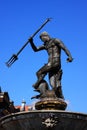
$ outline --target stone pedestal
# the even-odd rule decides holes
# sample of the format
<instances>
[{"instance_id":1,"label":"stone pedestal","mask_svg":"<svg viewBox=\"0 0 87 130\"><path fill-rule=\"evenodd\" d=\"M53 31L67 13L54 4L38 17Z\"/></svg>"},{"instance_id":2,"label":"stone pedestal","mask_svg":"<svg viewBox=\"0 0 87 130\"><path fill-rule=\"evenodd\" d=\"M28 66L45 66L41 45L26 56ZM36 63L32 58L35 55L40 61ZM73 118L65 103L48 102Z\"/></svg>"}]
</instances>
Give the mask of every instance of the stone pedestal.
<instances>
[{"instance_id":1,"label":"stone pedestal","mask_svg":"<svg viewBox=\"0 0 87 130\"><path fill-rule=\"evenodd\" d=\"M35 104L35 108L38 110L65 110L67 106L67 104L64 100L56 98L43 98L43 99L39 101Z\"/></svg>"},{"instance_id":2,"label":"stone pedestal","mask_svg":"<svg viewBox=\"0 0 87 130\"><path fill-rule=\"evenodd\" d=\"M42 95L41 98L35 105L36 110L65 110L67 106L67 104L64 99L60 98L57 97L55 93L55 91L51 90L49 90L45 92L45 95Z\"/></svg>"}]
</instances>

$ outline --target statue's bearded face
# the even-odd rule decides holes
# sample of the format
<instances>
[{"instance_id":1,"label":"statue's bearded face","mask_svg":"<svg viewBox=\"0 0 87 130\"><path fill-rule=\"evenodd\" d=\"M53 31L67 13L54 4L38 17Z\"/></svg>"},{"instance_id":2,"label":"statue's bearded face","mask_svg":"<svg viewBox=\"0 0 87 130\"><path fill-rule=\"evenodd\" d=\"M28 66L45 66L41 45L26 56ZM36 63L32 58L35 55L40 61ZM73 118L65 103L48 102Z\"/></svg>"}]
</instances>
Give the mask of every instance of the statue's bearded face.
<instances>
[{"instance_id":1,"label":"statue's bearded face","mask_svg":"<svg viewBox=\"0 0 87 130\"><path fill-rule=\"evenodd\" d=\"M50 39L51 38L47 35L44 35L40 37L43 42L49 41Z\"/></svg>"}]
</instances>

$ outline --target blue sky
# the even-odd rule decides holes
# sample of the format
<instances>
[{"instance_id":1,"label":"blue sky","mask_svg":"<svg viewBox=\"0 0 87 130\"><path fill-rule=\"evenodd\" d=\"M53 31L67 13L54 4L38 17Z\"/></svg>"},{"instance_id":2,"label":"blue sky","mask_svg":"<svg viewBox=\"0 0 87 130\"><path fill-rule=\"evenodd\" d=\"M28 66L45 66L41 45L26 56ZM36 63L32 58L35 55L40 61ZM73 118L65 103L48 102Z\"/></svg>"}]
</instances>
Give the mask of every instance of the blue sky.
<instances>
[{"instance_id":1,"label":"blue sky","mask_svg":"<svg viewBox=\"0 0 87 130\"><path fill-rule=\"evenodd\" d=\"M19 56L19 59L9 68L6 67L5 63L12 55L14 53L16 54L19 50L25 43L27 40L49 16L50 17L54 18L34 37L34 41L37 46L41 45L42 43L39 38L40 33L44 31L46 31L53 37L55 37L61 39L70 51L74 59L72 63L67 63L66 60L67 56L62 50L62 66L63 72L62 83L62 87L64 96L68 103L68 105L67 110L71 111L87 113L87 60L86 56L87 50L87 1L85 0L49 0L43 0L45 1L37 0L0 0L0 86L2 87L2 91L8 91L9 93L10 99L13 100L15 105L20 105L23 98L29 106L31 104L36 100L31 100L32 96L38 94L33 91L32 85L36 82L37 78L36 77L36 73L40 67L42 67L46 62L47 64L47 59L48 57L46 52L45 51L41 51L36 53L32 50L30 45L28 44L26 47ZM48 81L47 77L46 78Z\"/></svg>"}]
</instances>

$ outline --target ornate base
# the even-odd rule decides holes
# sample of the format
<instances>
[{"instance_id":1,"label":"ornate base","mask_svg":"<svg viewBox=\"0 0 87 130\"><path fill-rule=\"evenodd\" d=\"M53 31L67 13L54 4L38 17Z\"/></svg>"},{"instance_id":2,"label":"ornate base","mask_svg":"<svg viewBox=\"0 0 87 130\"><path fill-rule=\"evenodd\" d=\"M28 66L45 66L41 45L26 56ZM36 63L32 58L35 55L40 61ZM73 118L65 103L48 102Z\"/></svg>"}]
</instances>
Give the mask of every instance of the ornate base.
<instances>
[{"instance_id":1,"label":"ornate base","mask_svg":"<svg viewBox=\"0 0 87 130\"><path fill-rule=\"evenodd\" d=\"M67 103L63 100L65 99L58 98L53 90L50 90L46 91L45 95L42 95L41 99L39 100L41 101L38 101L35 105L36 110L65 110L67 106Z\"/></svg>"},{"instance_id":2,"label":"ornate base","mask_svg":"<svg viewBox=\"0 0 87 130\"><path fill-rule=\"evenodd\" d=\"M64 100L56 98L44 98L44 99L39 101L35 104L35 108L38 110L65 110L67 106L67 104Z\"/></svg>"}]
</instances>

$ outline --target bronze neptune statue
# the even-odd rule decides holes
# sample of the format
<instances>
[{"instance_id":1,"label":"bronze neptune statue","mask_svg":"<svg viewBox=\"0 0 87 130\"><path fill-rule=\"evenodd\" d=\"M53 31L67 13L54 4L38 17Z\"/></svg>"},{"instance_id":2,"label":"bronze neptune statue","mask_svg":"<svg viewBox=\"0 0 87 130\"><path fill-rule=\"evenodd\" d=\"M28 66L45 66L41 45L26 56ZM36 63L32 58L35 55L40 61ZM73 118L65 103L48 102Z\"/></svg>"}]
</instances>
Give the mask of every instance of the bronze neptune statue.
<instances>
[{"instance_id":1,"label":"bronze neptune statue","mask_svg":"<svg viewBox=\"0 0 87 130\"><path fill-rule=\"evenodd\" d=\"M43 42L42 46L36 47L33 41L33 38L30 38L29 41L33 50L36 52L38 51L45 50L47 51L49 57L48 58L48 63L47 63L41 68L36 72L37 78L37 82L32 86L37 90L35 91L39 91L42 96L47 89L48 91L48 85L46 81L45 82L44 77L45 77L47 73L48 74L51 87L52 87L52 89L55 93L58 98L60 98L64 99L61 88L61 79L62 75L61 62L61 50L62 50L66 53L67 57L68 55L67 62L72 62L73 59L70 52L69 51L65 46L62 41L56 38L51 38L49 34L47 32L43 32L42 34L41 32L40 38ZM36 98L40 97L37 94ZM44 86L45 84L45 88Z\"/></svg>"},{"instance_id":2,"label":"bronze neptune statue","mask_svg":"<svg viewBox=\"0 0 87 130\"><path fill-rule=\"evenodd\" d=\"M47 18L45 22L35 31L33 35L31 35L29 39L27 41L17 53L18 54L13 54L11 58L6 62L6 64L9 68L18 58L18 56L26 46L30 43L30 44L32 48L35 52L43 50L46 50L48 54L48 62L39 69L36 73L37 77L37 81L36 82L33 86L36 92L37 90L40 94L33 97L31 98L40 98L41 100L41 102L43 98L44 101L42 102L40 103L43 105L39 105L39 103L36 104L37 107L43 107L46 103L47 99L49 100L46 107L48 108L49 106L50 100L51 102L52 108L57 102L57 104L56 108L60 109L61 105L59 105L61 102L60 99L64 99L64 97L62 92L62 88L61 81L62 77L61 60L61 50L63 50L66 54L68 56L67 58L67 62L72 62L73 59L70 52L69 51L65 46L62 41L56 38L51 38L49 34L46 32L42 32L40 36L41 41L42 39L43 44L37 48L33 41L34 36L50 21L50 18ZM48 83L44 78L48 73L49 79L49 83L52 89L50 89ZM63 109L65 109L66 105L66 103L64 102L61 103L65 106L63 106ZM41 108L37 108L35 109L39 109ZM56 101L56 103L53 102Z\"/></svg>"}]
</instances>

